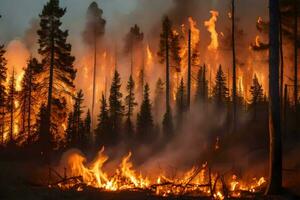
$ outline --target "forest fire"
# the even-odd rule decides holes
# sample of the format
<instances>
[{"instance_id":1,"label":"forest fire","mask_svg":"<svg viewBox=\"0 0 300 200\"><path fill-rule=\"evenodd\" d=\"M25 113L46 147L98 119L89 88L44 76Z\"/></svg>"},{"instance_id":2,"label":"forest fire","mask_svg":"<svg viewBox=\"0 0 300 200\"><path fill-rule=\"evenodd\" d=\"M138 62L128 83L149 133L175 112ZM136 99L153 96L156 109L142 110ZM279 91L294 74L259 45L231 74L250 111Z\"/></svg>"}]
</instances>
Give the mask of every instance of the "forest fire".
<instances>
[{"instance_id":1,"label":"forest fire","mask_svg":"<svg viewBox=\"0 0 300 200\"><path fill-rule=\"evenodd\" d=\"M12 6L14 0L0 0L0 26L7 25L0 29L0 169L0 199L18 199L29 194L28 199L78 199L151 200L238 199L268 199L277 200L288 195L287 199L299 198L300 185L299 154L300 150L299 123L300 104L299 93L299 53L300 35L298 30L300 7L297 1L283 0L251 0L251 7L244 1L153 0L149 1L130 0L93 2L78 0L66 1L54 0L27 2L20 1L18 7ZM18 10L29 5L32 12Z\"/></svg>"},{"instance_id":2,"label":"forest fire","mask_svg":"<svg viewBox=\"0 0 300 200\"><path fill-rule=\"evenodd\" d=\"M88 163L85 157L79 151L73 151L67 152L63 158L64 167L67 171L69 177L66 177L57 184L50 184L49 187L58 187L64 190L75 189L78 191L82 191L87 187L91 187L106 191L121 191L125 190L134 191L136 190L147 191L159 196L189 195L196 196L210 196L216 199L222 200L226 197L240 197L244 193L249 193L248 195L259 193L266 185L266 181L264 177L257 178L255 177L246 182L240 179L235 175L225 177L213 172L209 167L207 162L199 167L193 167L189 170L179 173L172 177L168 177L165 173L157 174L149 174L145 176L140 172L135 169L131 159L132 154L130 153L122 158L120 163L115 170L109 170L111 173L105 172L104 168L107 161L109 163L109 157L104 153L104 149L103 147L95 159L91 162ZM70 179L73 177L77 177L77 179Z\"/></svg>"}]
</instances>

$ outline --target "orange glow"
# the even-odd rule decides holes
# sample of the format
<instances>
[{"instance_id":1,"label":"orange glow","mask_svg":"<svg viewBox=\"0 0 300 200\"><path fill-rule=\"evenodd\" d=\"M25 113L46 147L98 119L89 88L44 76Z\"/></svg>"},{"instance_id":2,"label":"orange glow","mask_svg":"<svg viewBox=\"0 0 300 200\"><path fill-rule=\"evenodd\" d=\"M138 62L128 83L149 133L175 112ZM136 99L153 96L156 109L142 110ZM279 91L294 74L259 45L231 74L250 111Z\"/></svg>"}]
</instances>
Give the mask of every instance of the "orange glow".
<instances>
[{"instance_id":1,"label":"orange glow","mask_svg":"<svg viewBox=\"0 0 300 200\"><path fill-rule=\"evenodd\" d=\"M150 176L148 178L141 173L137 173L132 162L130 161L132 154L130 153L121 159L121 162L115 170L110 173L106 173L103 169L108 160L108 156L104 154L104 148L102 148L95 160L90 163L86 163L86 158L78 152L73 152L65 158L65 162L72 175L70 176L81 176L83 180L83 183L89 186L109 191L133 190L138 189L145 189L153 192L154 194L162 196L177 195L191 193L205 195L210 195L211 192L209 187L197 187L200 185L208 185L208 168L207 163L203 164L200 168L194 167L172 178L170 178L163 173L153 174L146 173ZM233 196L238 196L241 190L252 192L258 191L259 188L267 182L262 176L259 180L255 178L248 182L239 181L237 175L232 175L231 181L229 179L230 190ZM221 189L222 183L216 182L217 174L212 173L211 176L212 180L212 184L216 184L216 191L214 191L213 196L217 199L225 199ZM75 185L71 184L61 184L58 186L62 189L68 189ZM77 190L82 191L82 186Z\"/></svg>"},{"instance_id":2,"label":"orange glow","mask_svg":"<svg viewBox=\"0 0 300 200\"><path fill-rule=\"evenodd\" d=\"M210 11L211 15L211 18L207 21L204 22L204 25L208 28L206 29L210 32L211 38L211 42L209 46L208 47L209 50L217 50L219 46L218 38L218 34L216 30L216 24L219 14L219 12L215 11L211 10L213 11Z\"/></svg>"}]
</instances>

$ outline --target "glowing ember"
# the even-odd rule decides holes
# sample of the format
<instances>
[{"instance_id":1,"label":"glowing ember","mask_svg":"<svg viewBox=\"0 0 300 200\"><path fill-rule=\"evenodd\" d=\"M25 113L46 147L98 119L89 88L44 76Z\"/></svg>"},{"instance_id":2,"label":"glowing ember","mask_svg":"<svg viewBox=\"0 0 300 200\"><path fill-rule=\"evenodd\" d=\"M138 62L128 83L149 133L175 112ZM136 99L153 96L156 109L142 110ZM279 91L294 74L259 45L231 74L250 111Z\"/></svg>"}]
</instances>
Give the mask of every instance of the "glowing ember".
<instances>
[{"instance_id":1,"label":"glowing ember","mask_svg":"<svg viewBox=\"0 0 300 200\"><path fill-rule=\"evenodd\" d=\"M108 161L108 157L104 153L104 148L103 148L98 154L96 159L90 163L88 163L85 157L78 152L73 152L67 155L64 161L67 168L70 172L70 175L74 177L82 177L82 183L88 186L97 188L108 191L116 191L142 189L152 191L154 194L162 196L187 194L208 195L213 195L215 199L225 199L222 188L223 187L218 175L211 172L208 168L207 162L200 167L193 167L189 170L180 174L172 178L167 177L164 173L154 174L150 173L148 177L136 172L133 164L130 160L132 154L130 153L122 158L121 162L117 168L110 173L106 173L103 169L104 165ZM262 186L267 182L263 177L259 179L254 178L251 182L247 183L240 181L236 175L233 175L228 184L230 185L230 191L232 192L232 196L240 196L240 191L256 192ZM75 186L80 183L77 182L73 183L58 184L61 189L68 189ZM77 191L83 191L82 187L78 186ZM214 187L213 191L210 190Z\"/></svg>"}]
</instances>

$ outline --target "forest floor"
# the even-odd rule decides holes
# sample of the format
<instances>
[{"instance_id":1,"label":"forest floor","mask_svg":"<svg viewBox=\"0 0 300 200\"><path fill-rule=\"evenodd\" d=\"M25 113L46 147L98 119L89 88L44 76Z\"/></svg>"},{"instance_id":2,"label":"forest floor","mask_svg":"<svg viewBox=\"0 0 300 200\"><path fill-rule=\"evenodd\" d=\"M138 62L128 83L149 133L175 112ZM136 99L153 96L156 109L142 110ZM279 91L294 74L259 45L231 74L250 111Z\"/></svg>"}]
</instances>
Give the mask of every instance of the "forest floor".
<instances>
[{"instance_id":1,"label":"forest floor","mask_svg":"<svg viewBox=\"0 0 300 200\"><path fill-rule=\"evenodd\" d=\"M206 197L190 197L186 196L164 197L157 196L147 192L141 191L106 192L95 189L90 189L80 192L71 190L67 191L62 191L58 189L48 188L45 184L48 178L48 170L33 162L15 161L2 161L0 163L0 199L7 200L20 200L18 199L27 200L58 200L62 199L82 200L148 200L202 200L211 199ZM251 199L264 200L287 200L300 199L300 197L294 196L287 192L285 195L272 197L268 196L260 196ZM246 199L245 197L240 199Z\"/></svg>"}]
</instances>

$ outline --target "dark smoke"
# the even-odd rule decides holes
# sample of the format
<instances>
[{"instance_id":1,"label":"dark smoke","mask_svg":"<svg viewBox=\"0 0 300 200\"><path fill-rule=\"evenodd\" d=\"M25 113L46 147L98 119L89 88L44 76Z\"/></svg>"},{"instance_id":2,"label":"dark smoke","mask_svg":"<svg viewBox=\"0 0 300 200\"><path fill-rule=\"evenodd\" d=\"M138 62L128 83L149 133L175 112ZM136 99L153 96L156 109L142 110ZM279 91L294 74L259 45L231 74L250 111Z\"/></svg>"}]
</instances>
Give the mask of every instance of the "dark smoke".
<instances>
[{"instance_id":1,"label":"dark smoke","mask_svg":"<svg viewBox=\"0 0 300 200\"><path fill-rule=\"evenodd\" d=\"M103 37L105 33L105 29L106 21L107 20L103 19L103 10L100 8L99 8L97 3L96 2L92 2L89 7L87 13L87 17L86 22L85 29L82 35L83 39L84 42L89 46L93 46L95 42L95 40L98 41Z\"/></svg>"}]
</instances>

